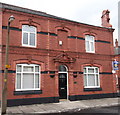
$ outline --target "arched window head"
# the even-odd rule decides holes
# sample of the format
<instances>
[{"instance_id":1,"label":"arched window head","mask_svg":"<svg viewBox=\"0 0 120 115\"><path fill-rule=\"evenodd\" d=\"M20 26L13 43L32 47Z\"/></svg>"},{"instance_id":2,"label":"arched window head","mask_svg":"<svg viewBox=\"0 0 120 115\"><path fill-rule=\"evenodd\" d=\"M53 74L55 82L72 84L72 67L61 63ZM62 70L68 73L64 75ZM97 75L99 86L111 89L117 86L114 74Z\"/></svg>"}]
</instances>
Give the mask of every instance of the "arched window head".
<instances>
[{"instance_id":1,"label":"arched window head","mask_svg":"<svg viewBox=\"0 0 120 115\"><path fill-rule=\"evenodd\" d=\"M67 67L63 65L60 65L59 67L59 71L62 72L67 72Z\"/></svg>"}]
</instances>

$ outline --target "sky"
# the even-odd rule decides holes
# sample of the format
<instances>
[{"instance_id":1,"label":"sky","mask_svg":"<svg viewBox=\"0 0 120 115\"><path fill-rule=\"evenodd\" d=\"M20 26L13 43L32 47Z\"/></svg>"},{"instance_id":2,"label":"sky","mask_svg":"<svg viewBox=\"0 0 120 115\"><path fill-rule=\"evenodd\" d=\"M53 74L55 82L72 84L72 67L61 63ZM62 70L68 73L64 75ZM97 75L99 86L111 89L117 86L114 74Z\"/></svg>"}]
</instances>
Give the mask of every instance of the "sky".
<instances>
[{"instance_id":1,"label":"sky","mask_svg":"<svg viewBox=\"0 0 120 115\"><path fill-rule=\"evenodd\" d=\"M101 21L102 11L108 9L110 12L110 23L111 23L113 28L115 29L114 34L114 39L118 39L118 3L120 0L0 0L0 2L14 5L18 6L35 10L45 12L49 14L51 14L60 17L75 21L92 25L101 26Z\"/></svg>"}]
</instances>

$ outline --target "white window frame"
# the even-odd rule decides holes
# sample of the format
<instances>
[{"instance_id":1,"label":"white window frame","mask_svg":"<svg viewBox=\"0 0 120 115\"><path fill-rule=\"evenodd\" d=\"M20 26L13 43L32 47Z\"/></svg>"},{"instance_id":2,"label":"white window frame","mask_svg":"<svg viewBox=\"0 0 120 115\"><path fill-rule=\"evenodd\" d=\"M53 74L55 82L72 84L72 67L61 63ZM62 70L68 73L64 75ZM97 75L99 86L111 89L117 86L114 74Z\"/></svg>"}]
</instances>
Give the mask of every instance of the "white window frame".
<instances>
[{"instance_id":1,"label":"white window frame","mask_svg":"<svg viewBox=\"0 0 120 115\"><path fill-rule=\"evenodd\" d=\"M89 67L88 65L87 67L84 67L84 69L86 69L86 72L84 71L84 88L99 88L100 87L100 75L99 75L99 68L98 67ZM92 74L93 75L94 74L94 78L95 78L95 86L90 86L88 85L88 77L89 77L88 74ZM90 69L94 69L94 73L89 73L88 70L90 68ZM87 82L86 81L87 85L85 86L85 75L87 80ZM96 74L95 69L97 69L98 72ZM96 78L98 76L98 83L97 82ZM97 85L97 84L99 84Z\"/></svg>"},{"instance_id":2,"label":"white window frame","mask_svg":"<svg viewBox=\"0 0 120 115\"><path fill-rule=\"evenodd\" d=\"M94 36L90 35L85 35L85 44L86 52L91 53L95 53L95 40ZM93 51L92 49L92 45L90 44L93 44ZM87 43L88 41L88 45ZM88 48L89 46L89 50ZM89 40L89 38L90 38L90 39Z\"/></svg>"},{"instance_id":3,"label":"white window frame","mask_svg":"<svg viewBox=\"0 0 120 115\"><path fill-rule=\"evenodd\" d=\"M22 26L22 46L31 47L36 47L37 40L36 35L37 37L37 28L35 26L23 25ZM30 45L30 33L34 33L35 35L35 45ZM35 28L35 32L25 31L23 30L23 26L34 27ZM28 35L28 44L24 44L23 41L24 38L23 37L24 33L27 33Z\"/></svg>"},{"instance_id":4,"label":"white window frame","mask_svg":"<svg viewBox=\"0 0 120 115\"><path fill-rule=\"evenodd\" d=\"M16 91L20 91L31 90L40 90L41 80L40 81L41 76L40 71L41 69L39 65L35 64L17 64L16 67L16 86L15 87ZM23 86L23 74L25 73L33 73L34 75L34 88L32 88L26 89L28 88L24 89ZM19 89L17 89L17 74L21 74L21 86L20 84L21 88ZM32 72L23 72L23 67L31 67L31 65L34 69L34 71ZM39 87L37 88L35 88L35 75L38 74L39 74L39 83L38 81ZM21 67L21 72L18 72L17 70L17 66L20 65ZM35 67L39 67L39 72L35 72Z\"/></svg>"}]
</instances>

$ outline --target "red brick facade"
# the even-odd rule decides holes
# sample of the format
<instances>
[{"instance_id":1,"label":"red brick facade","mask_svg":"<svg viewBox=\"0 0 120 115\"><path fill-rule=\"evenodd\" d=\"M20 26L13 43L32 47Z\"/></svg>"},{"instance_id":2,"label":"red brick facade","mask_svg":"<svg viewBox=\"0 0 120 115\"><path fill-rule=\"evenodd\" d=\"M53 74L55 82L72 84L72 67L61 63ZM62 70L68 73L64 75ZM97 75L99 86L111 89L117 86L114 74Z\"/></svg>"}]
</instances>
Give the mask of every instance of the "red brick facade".
<instances>
[{"instance_id":1,"label":"red brick facade","mask_svg":"<svg viewBox=\"0 0 120 115\"><path fill-rule=\"evenodd\" d=\"M0 44L2 48L0 52L2 56L2 65L0 68L2 75L4 69L5 47L7 32L7 21L10 16L14 14L15 20L11 23L10 34L10 42L9 59L9 63L12 67L9 69L8 80L8 105L11 106L11 105L24 104L51 102L59 102L59 69L58 69L60 65L64 65L68 68L67 75L68 80L67 87L67 95L69 100L75 100L91 98L114 97L116 93L116 89L114 81L114 77L112 73L112 61L114 57L113 40L113 33L114 29L89 25L52 16L45 13L8 5L2 3L3 7L0 12ZM23 63L30 64L36 64L40 65L41 69L40 82L41 92L37 93L29 94L29 92L25 94L21 92L15 90L16 74L16 64L25 64ZM93 67L94 66L99 68L100 78L100 90L94 89L95 90L89 89L85 90L84 85L84 79L83 69L85 66L89 66ZM22 46L22 24L34 26L37 28L37 39L35 48ZM85 46L85 35L91 35L95 37L95 53L86 53ZM61 46L60 41L63 41Z\"/></svg>"}]
</instances>

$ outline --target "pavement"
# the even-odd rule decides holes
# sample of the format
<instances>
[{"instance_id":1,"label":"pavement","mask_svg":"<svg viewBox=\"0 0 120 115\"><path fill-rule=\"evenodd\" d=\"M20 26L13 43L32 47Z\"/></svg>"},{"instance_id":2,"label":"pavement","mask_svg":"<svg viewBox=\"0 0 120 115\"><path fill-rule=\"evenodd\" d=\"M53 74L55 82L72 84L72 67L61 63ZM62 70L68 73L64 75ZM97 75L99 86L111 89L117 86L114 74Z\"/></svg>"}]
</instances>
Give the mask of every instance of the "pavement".
<instances>
[{"instance_id":1,"label":"pavement","mask_svg":"<svg viewBox=\"0 0 120 115\"><path fill-rule=\"evenodd\" d=\"M97 107L104 107L113 106L117 106L119 105L120 107L120 97L116 97L118 98L104 98L98 99L84 100L74 101L64 100L60 100L60 102L59 103L55 103L39 104L29 105L21 106L7 107L7 111L6 115L10 115L15 114L15 115L20 114L18 115L29 114L44 114L55 113L70 112L74 111L76 112L81 110L84 109L92 108Z\"/></svg>"}]
</instances>

